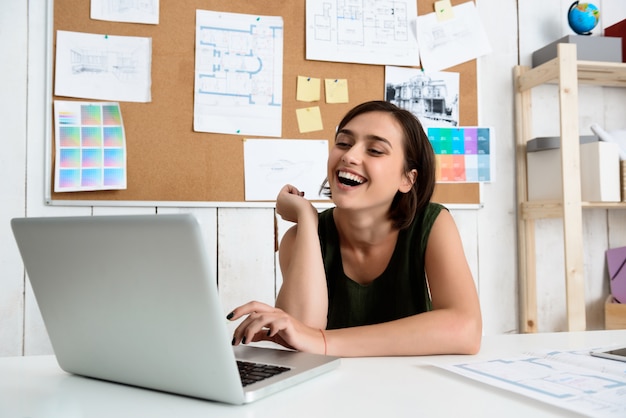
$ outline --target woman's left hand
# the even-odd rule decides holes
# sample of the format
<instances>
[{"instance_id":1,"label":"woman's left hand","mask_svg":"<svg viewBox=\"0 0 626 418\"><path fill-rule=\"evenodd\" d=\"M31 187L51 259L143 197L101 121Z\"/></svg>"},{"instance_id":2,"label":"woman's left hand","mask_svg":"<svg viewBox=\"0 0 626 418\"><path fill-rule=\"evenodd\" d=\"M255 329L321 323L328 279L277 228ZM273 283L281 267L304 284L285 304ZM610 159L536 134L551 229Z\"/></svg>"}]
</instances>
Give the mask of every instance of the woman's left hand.
<instances>
[{"instance_id":1,"label":"woman's left hand","mask_svg":"<svg viewBox=\"0 0 626 418\"><path fill-rule=\"evenodd\" d=\"M294 318L282 310L257 301L253 301L236 308L226 318L232 321L245 317L234 333L232 344L237 345L260 341L271 341L291 349L320 354L325 354L326 348L326 341L322 331L308 326Z\"/></svg>"}]
</instances>

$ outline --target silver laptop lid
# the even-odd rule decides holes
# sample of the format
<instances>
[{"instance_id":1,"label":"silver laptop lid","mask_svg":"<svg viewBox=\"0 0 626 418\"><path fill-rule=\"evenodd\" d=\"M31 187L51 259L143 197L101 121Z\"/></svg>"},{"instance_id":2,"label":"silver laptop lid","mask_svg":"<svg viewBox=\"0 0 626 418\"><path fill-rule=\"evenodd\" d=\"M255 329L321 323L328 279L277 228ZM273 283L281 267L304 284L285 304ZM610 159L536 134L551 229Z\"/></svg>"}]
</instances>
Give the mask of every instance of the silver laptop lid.
<instances>
[{"instance_id":1,"label":"silver laptop lid","mask_svg":"<svg viewBox=\"0 0 626 418\"><path fill-rule=\"evenodd\" d=\"M13 219L12 227L59 365L67 372L166 391L234 403L243 403L244 396L220 302L217 295L215 277L206 260L206 251L194 216L182 215L151 215Z\"/></svg>"}]
</instances>

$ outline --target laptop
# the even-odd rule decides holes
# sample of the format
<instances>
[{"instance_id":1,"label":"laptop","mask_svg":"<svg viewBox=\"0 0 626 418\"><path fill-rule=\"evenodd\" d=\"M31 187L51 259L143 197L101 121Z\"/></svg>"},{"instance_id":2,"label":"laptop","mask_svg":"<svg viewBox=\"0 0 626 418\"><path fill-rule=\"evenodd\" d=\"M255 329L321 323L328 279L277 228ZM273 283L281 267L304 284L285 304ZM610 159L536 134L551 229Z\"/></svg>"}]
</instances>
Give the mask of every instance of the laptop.
<instances>
[{"instance_id":1,"label":"laptop","mask_svg":"<svg viewBox=\"0 0 626 418\"><path fill-rule=\"evenodd\" d=\"M234 404L249 403L333 369L339 365L340 358L257 346L232 346L224 311L220 303L216 278L209 262L198 222L192 214L19 218L11 220L13 232L60 367L69 373L198 398ZM251 364L278 369L279 373L260 381L242 383L237 364Z\"/></svg>"}]
</instances>

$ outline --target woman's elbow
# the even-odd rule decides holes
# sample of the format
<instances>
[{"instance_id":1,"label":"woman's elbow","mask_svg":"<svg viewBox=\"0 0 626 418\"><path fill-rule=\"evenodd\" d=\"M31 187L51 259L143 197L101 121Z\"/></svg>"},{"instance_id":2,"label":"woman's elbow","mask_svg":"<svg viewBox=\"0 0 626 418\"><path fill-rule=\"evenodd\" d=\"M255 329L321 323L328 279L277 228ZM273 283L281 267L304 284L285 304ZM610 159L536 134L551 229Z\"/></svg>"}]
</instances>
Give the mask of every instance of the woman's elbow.
<instances>
[{"instance_id":1,"label":"woman's elbow","mask_svg":"<svg viewBox=\"0 0 626 418\"><path fill-rule=\"evenodd\" d=\"M460 352L459 354L464 354L473 355L478 353L480 349L482 341L482 320L480 315L467 316L461 321L462 323L459 330L459 336L462 337L457 340L460 342L459 348Z\"/></svg>"}]
</instances>

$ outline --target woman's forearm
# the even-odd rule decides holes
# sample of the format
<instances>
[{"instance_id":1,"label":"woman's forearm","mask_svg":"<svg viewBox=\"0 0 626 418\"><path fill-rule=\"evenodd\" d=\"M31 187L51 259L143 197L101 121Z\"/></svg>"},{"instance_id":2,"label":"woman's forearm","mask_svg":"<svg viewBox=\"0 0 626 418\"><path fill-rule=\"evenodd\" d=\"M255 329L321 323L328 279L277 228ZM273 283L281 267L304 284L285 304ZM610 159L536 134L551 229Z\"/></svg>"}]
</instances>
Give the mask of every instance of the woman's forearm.
<instances>
[{"instance_id":1,"label":"woman's forearm","mask_svg":"<svg viewBox=\"0 0 626 418\"><path fill-rule=\"evenodd\" d=\"M312 215L303 216L298 220L298 224L286 233L281 243L279 255L280 263L283 279L283 283L277 297L276 307L280 308L309 326L319 328L325 328L326 324L328 304L328 298L324 268L317 229L317 212Z\"/></svg>"}]
</instances>

